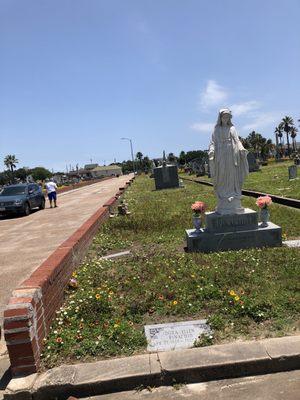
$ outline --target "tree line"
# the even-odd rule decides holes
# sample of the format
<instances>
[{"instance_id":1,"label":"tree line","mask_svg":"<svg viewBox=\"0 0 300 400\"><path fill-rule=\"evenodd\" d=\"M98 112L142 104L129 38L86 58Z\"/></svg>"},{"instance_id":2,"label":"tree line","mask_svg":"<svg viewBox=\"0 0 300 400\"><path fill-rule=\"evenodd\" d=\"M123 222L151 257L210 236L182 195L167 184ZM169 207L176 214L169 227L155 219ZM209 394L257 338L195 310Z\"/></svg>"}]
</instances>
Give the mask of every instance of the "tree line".
<instances>
[{"instance_id":1,"label":"tree line","mask_svg":"<svg viewBox=\"0 0 300 400\"><path fill-rule=\"evenodd\" d=\"M298 131L295 125L293 118L289 116L285 116L275 129L275 145L272 140L264 137L260 133L253 131L245 138L240 137L241 142L246 149L254 153L256 157L265 160L272 155L276 154L276 157L282 157L286 156L290 157L297 153L297 144L296 139ZM8 169L0 174L0 185L11 183L17 180L25 181L28 176L32 176L35 181L44 180L51 177L52 173L47 169L43 167L36 167L31 169L23 167L17 169L18 159L13 155L7 155L4 159L4 165ZM156 167L161 160L156 158L151 159L140 151L136 153L135 160L125 160L120 163L115 163L122 168L122 173L128 173L134 171L149 172L155 163ZM193 150L187 152L181 151L178 156L171 152L166 156L166 160L171 163L177 163L178 166L185 166L195 159L199 159L207 160L207 152L203 150Z\"/></svg>"},{"instance_id":2,"label":"tree line","mask_svg":"<svg viewBox=\"0 0 300 400\"><path fill-rule=\"evenodd\" d=\"M21 181L25 182L29 176L33 178L34 181L42 181L46 179L51 177L52 175L51 171L43 167L28 168L24 167L20 168L17 168L17 164L19 164L19 160L15 156L10 154L4 158L4 164L7 169L3 172L0 173L0 185L3 185L16 182Z\"/></svg>"},{"instance_id":3,"label":"tree line","mask_svg":"<svg viewBox=\"0 0 300 400\"><path fill-rule=\"evenodd\" d=\"M279 152L282 156L285 155L283 150L284 142L284 134L286 137L286 156L290 156L292 152L297 152L297 148L296 139L298 131L295 125L293 118L289 116L285 116L279 124L275 129L275 134L276 146ZM292 143L290 143L290 138L291 140ZM300 119L297 120L300 122Z\"/></svg>"}]
</instances>

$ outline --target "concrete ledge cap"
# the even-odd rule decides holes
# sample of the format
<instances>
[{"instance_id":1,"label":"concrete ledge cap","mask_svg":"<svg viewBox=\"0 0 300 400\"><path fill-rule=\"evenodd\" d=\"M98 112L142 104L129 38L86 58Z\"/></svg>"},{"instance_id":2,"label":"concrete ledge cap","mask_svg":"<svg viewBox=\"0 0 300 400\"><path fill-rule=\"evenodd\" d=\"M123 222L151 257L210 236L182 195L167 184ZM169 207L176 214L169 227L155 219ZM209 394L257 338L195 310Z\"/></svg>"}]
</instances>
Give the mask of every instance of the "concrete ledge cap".
<instances>
[{"instance_id":1,"label":"concrete ledge cap","mask_svg":"<svg viewBox=\"0 0 300 400\"><path fill-rule=\"evenodd\" d=\"M243 363L251 361L266 360L270 358L265 349L262 343L254 341L252 342L236 342L232 344L217 345L199 348L180 350L159 353L159 357L162 369L166 371L174 371L176 370L201 368L209 366L213 368L219 365L224 365L222 366L233 364Z\"/></svg>"},{"instance_id":2,"label":"concrete ledge cap","mask_svg":"<svg viewBox=\"0 0 300 400\"><path fill-rule=\"evenodd\" d=\"M300 336L290 336L288 337L278 338L266 339L261 341L268 355L272 358L279 358L295 356L299 356L300 352Z\"/></svg>"}]
</instances>

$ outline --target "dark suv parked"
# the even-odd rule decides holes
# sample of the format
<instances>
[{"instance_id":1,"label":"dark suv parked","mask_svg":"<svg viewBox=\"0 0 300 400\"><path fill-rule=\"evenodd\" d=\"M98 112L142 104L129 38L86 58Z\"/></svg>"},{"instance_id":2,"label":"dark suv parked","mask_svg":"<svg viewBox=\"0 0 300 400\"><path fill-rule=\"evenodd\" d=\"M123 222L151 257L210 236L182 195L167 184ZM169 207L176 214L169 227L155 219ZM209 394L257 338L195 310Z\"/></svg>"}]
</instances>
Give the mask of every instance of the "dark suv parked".
<instances>
[{"instance_id":1,"label":"dark suv parked","mask_svg":"<svg viewBox=\"0 0 300 400\"><path fill-rule=\"evenodd\" d=\"M31 183L29 184L21 184L11 185L3 188L0 192L0 214L5 214L14 213L26 215L30 214L31 209L35 208L44 209L45 207L45 199L44 195L40 186L36 184Z\"/></svg>"}]
</instances>

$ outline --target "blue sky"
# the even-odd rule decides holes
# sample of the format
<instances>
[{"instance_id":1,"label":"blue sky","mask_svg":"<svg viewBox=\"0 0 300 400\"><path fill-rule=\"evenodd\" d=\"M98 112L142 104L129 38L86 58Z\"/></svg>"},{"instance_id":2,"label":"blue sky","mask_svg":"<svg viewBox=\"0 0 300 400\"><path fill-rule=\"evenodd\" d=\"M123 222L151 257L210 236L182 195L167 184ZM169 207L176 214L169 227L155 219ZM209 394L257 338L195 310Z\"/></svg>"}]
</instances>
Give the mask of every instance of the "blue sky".
<instances>
[{"instance_id":1,"label":"blue sky","mask_svg":"<svg viewBox=\"0 0 300 400\"><path fill-rule=\"evenodd\" d=\"M54 170L64 170L66 165L85 164L91 159L101 164L130 158L129 143L119 140L123 136L132 138L135 150L151 157L161 156L162 151L178 153L182 150L203 149L207 148L218 110L226 105L233 110L233 121L241 135L245 136L254 129L268 137L273 137L274 128L285 114L290 115L296 120L300 117L300 4L299 0L70 0L0 0L0 163L6 154L16 154L21 166L43 165Z\"/></svg>"}]
</instances>

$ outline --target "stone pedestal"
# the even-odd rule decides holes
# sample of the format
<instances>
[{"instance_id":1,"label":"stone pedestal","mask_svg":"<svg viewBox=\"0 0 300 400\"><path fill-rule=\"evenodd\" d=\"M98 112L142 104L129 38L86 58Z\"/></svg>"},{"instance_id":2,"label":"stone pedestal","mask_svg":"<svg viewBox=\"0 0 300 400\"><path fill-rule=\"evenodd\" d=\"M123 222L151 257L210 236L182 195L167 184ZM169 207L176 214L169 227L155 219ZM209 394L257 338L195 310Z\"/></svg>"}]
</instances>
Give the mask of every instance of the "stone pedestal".
<instances>
[{"instance_id":1,"label":"stone pedestal","mask_svg":"<svg viewBox=\"0 0 300 400\"><path fill-rule=\"evenodd\" d=\"M282 236L281 227L269 222L267 227L262 227L258 222L258 212L246 208L242 214L236 214L220 215L214 212L206 213L206 228L199 231L192 229L186 230L187 248L189 252L212 252L230 250L234 250L259 247L274 247L282 245Z\"/></svg>"},{"instance_id":2,"label":"stone pedestal","mask_svg":"<svg viewBox=\"0 0 300 400\"><path fill-rule=\"evenodd\" d=\"M229 214L221 215L215 212L209 212L205 213L206 219L206 231L212 233L232 232L252 229L256 229L258 225L258 214L256 211L246 208L242 210L244 211L237 214Z\"/></svg>"},{"instance_id":3,"label":"stone pedestal","mask_svg":"<svg viewBox=\"0 0 300 400\"><path fill-rule=\"evenodd\" d=\"M179 183L178 172L177 166L171 165L164 165L153 169L153 171L155 182L155 186L157 190L160 189L174 188L179 187Z\"/></svg>"}]
</instances>

